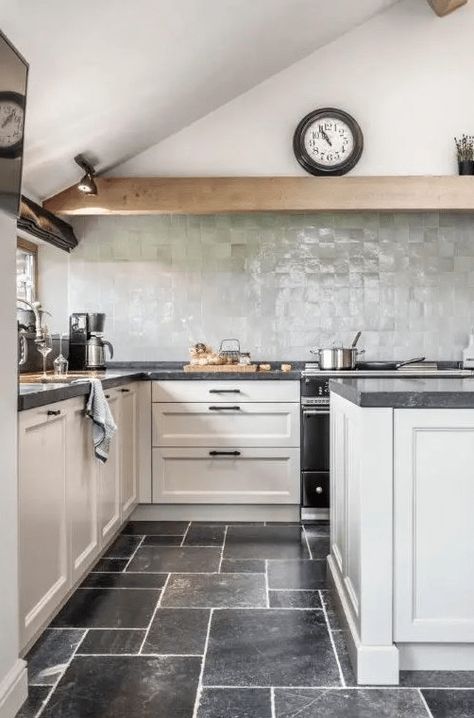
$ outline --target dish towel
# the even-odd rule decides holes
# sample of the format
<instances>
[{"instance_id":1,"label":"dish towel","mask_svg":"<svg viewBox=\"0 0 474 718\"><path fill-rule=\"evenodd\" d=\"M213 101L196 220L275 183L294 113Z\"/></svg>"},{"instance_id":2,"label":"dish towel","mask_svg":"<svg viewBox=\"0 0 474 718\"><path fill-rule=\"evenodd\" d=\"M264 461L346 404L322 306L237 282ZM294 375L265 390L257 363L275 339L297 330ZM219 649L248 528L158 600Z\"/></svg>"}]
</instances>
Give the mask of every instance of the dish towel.
<instances>
[{"instance_id":1,"label":"dish towel","mask_svg":"<svg viewBox=\"0 0 474 718\"><path fill-rule=\"evenodd\" d=\"M86 409L86 414L93 420L93 439L95 454L98 459L104 463L108 460L110 442L114 434L117 430L110 408L104 393L100 379L95 378L90 380L91 387Z\"/></svg>"}]
</instances>

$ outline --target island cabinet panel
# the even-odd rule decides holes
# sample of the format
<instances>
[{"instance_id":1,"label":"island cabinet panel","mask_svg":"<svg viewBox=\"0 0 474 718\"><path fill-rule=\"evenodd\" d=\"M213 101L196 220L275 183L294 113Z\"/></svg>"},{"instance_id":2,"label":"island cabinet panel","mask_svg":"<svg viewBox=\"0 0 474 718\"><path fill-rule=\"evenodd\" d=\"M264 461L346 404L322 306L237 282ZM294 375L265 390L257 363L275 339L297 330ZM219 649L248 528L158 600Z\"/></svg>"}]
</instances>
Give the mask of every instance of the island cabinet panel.
<instances>
[{"instance_id":1,"label":"island cabinet panel","mask_svg":"<svg viewBox=\"0 0 474 718\"><path fill-rule=\"evenodd\" d=\"M240 403L231 400L224 403L157 403L153 404L153 446L221 446L262 447L279 445L299 447L299 404L275 403Z\"/></svg>"},{"instance_id":2,"label":"island cabinet panel","mask_svg":"<svg viewBox=\"0 0 474 718\"><path fill-rule=\"evenodd\" d=\"M122 520L130 514L137 502L138 481L138 393L136 385L132 384L122 387L118 390L121 395L120 402L120 413L118 426L119 434L118 439L120 446L120 468L121 490L121 504Z\"/></svg>"},{"instance_id":3,"label":"island cabinet panel","mask_svg":"<svg viewBox=\"0 0 474 718\"><path fill-rule=\"evenodd\" d=\"M90 420L86 418L83 399L79 398L68 401L67 412L67 469L68 475L67 490L68 519L72 577L73 584L82 575L97 555L99 550L98 501L97 503L99 463L95 457L92 436L92 425Z\"/></svg>"},{"instance_id":4,"label":"island cabinet panel","mask_svg":"<svg viewBox=\"0 0 474 718\"><path fill-rule=\"evenodd\" d=\"M100 464L99 471L99 519L102 544L105 544L117 530L121 521L121 500L120 471L121 455L119 442L121 437L120 424L120 396L115 389L107 392L109 406L118 428L117 436L111 441L108 459L106 463Z\"/></svg>"},{"instance_id":5,"label":"island cabinet panel","mask_svg":"<svg viewBox=\"0 0 474 718\"><path fill-rule=\"evenodd\" d=\"M19 414L19 569L20 597L20 639L22 646L36 633L67 593L70 583L67 531L66 491L67 468L66 451L66 415L63 404L55 404Z\"/></svg>"},{"instance_id":6,"label":"island cabinet panel","mask_svg":"<svg viewBox=\"0 0 474 718\"><path fill-rule=\"evenodd\" d=\"M395 554L395 642L474 642L474 538L472 512L465 508L474 506L474 410L420 410L395 410L394 445L395 474L394 478Z\"/></svg>"},{"instance_id":7,"label":"island cabinet panel","mask_svg":"<svg viewBox=\"0 0 474 718\"><path fill-rule=\"evenodd\" d=\"M299 483L295 480L299 470L299 449L251 448L237 450L226 453L203 448L162 448L153 450L153 500L158 503L241 504L294 504L299 502Z\"/></svg>"}]
</instances>

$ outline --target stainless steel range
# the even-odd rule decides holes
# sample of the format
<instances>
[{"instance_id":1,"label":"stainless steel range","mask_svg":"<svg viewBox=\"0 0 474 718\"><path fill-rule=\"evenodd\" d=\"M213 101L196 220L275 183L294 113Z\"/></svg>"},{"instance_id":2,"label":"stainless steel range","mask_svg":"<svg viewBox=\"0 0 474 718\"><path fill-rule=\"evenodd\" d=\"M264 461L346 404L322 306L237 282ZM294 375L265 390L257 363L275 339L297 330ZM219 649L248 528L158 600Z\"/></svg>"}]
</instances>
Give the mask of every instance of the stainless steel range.
<instances>
[{"instance_id":1,"label":"stainless steel range","mask_svg":"<svg viewBox=\"0 0 474 718\"><path fill-rule=\"evenodd\" d=\"M343 370L320 370L317 363L307 363L301 375L301 518L307 519L327 518L329 514L330 496L330 458L329 454L330 436L330 419L329 382L331 378L424 377L466 377L474 375L473 370L465 370L454 366L441 368L435 363L424 362L417 364L413 364L393 370L375 370L365 369Z\"/></svg>"}]
</instances>

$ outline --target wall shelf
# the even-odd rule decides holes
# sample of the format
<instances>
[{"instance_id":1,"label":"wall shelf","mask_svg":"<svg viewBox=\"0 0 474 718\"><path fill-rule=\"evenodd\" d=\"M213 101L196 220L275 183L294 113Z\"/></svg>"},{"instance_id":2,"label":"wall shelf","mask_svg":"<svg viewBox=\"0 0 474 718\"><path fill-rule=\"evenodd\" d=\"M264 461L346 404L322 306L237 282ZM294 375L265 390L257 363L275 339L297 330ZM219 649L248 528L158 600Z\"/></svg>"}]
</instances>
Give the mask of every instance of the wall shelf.
<instances>
[{"instance_id":1,"label":"wall shelf","mask_svg":"<svg viewBox=\"0 0 474 718\"><path fill-rule=\"evenodd\" d=\"M96 196L82 195L74 185L44 202L44 207L55 214L76 215L209 214L231 212L262 212L267 211L290 212L377 211L437 211L474 212L474 176L350 176L326 178L325 177L155 177L97 178L98 192Z\"/></svg>"}]
</instances>

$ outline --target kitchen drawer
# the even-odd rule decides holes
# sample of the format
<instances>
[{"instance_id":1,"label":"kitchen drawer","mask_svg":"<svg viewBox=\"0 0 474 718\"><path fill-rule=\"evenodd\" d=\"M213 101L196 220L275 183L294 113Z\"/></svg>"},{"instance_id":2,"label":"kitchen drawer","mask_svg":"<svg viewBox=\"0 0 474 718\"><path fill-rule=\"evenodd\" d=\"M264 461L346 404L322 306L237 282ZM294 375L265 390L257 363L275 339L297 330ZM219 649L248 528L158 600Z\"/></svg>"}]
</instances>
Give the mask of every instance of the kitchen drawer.
<instances>
[{"instance_id":1,"label":"kitchen drawer","mask_svg":"<svg viewBox=\"0 0 474 718\"><path fill-rule=\"evenodd\" d=\"M298 447L300 439L299 434L299 405L290 403L211 403L154 403L152 408L153 426L153 446L190 446L194 447L235 446L248 447L252 446L265 447L277 446Z\"/></svg>"},{"instance_id":2,"label":"kitchen drawer","mask_svg":"<svg viewBox=\"0 0 474 718\"><path fill-rule=\"evenodd\" d=\"M190 380L164 381L154 381L152 387L152 402L179 402L183 403L206 402L218 403L267 402L300 402L300 389L298 381L284 380L238 380L234 381L224 380L218 380L206 381L191 379Z\"/></svg>"},{"instance_id":3,"label":"kitchen drawer","mask_svg":"<svg viewBox=\"0 0 474 718\"><path fill-rule=\"evenodd\" d=\"M153 453L153 503L178 504L182 503L207 504L299 504L300 498L299 450L295 448L248 448L226 449L182 448L154 448ZM236 452L228 455L220 455L219 451Z\"/></svg>"}]
</instances>

